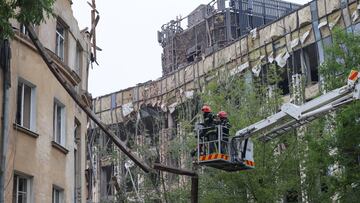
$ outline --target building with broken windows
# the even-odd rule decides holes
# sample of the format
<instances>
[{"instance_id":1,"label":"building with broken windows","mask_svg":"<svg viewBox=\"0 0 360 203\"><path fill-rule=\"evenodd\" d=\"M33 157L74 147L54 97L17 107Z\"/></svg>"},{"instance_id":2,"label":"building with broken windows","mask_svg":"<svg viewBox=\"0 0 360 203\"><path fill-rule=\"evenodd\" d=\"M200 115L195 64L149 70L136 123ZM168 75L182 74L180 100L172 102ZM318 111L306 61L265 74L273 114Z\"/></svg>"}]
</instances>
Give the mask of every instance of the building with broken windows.
<instances>
[{"instance_id":1,"label":"building with broken windows","mask_svg":"<svg viewBox=\"0 0 360 203\"><path fill-rule=\"evenodd\" d=\"M228 1L222 0L216 0L204 5L200 5L192 12L184 18L173 20L163 25L158 33L158 41L163 48L162 61L163 74L166 75L179 68L187 66L189 63L201 60L202 56L212 53L222 48L242 36L248 33L254 28L264 25L298 8L300 5L277 0L255 0L251 1L239 0L232 0ZM184 26L187 20L187 27Z\"/></svg>"},{"instance_id":2,"label":"building with broken windows","mask_svg":"<svg viewBox=\"0 0 360 203\"><path fill-rule=\"evenodd\" d=\"M2 163L2 184L6 202L21 203L50 202L56 203L65 202L86 202L88 196L85 172L86 168L86 148L87 116L80 109L56 79L44 62L28 35L28 31L24 26L13 20L12 24L15 30L15 35L13 39L1 42L1 60L0 111L2 120L1 125L2 151L6 161ZM79 94L84 96L84 102L89 101L87 91L88 70L90 54L89 36L87 32L80 31L76 20L73 16L70 0L59 0L54 3L54 15L38 26L34 27L36 34L45 47L47 53L60 76Z\"/></svg>"},{"instance_id":3,"label":"building with broken windows","mask_svg":"<svg viewBox=\"0 0 360 203\"><path fill-rule=\"evenodd\" d=\"M122 141L132 148L147 162L156 161L175 167L183 167L190 158L188 154L182 155L180 159L174 159L169 148L169 140L183 137L182 128L177 118L184 115L192 118L198 113L200 104L196 103L197 93L201 92L210 81L222 79L228 75L252 78L262 78L263 85L267 85L267 69L270 64L274 64L283 69L282 79L278 85L282 90L285 102L294 99L294 92L290 91L293 86L303 82L305 86L305 99L311 99L319 93L319 77L318 68L325 58L324 47L332 42L332 32L335 27L339 27L349 32L360 32L359 1L353 0L342 1L338 0L315 0L292 11L288 11L286 15L261 22L258 27L238 27L238 14L232 13L231 8L222 10L222 3L217 5L219 10L211 18L206 18L209 7L201 6L188 16L189 28L184 30L179 27L179 20L173 21L165 25L159 35L159 41L164 48L163 59L163 77L100 97L93 100L94 111L105 123L109 124ZM135 201L137 196L143 197L150 194L154 194L151 198L161 200L162 196L156 196L157 191L183 184L185 180L161 172L150 177L151 181L147 183L142 173L136 174L136 169L123 154L112 158L112 154L117 151L108 139L96 130L96 126L91 126L94 128L91 134L90 150L93 173L93 190L98 191L98 198L108 199L115 198L115 194ZM217 20L222 23L223 30L213 27ZM181 45L175 41L181 38L190 39ZM94 155L97 150L105 153ZM183 106L190 101L192 105ZM225 20L229 17L235 21ZM232 22L236 28L232 29ZM205 18L207 22L201 23ZM147 148L144 154L143 148ZM132 169L134 174L130 175ZM203 38L199 36L209 36Z\"/></svg>"}]
</instances>

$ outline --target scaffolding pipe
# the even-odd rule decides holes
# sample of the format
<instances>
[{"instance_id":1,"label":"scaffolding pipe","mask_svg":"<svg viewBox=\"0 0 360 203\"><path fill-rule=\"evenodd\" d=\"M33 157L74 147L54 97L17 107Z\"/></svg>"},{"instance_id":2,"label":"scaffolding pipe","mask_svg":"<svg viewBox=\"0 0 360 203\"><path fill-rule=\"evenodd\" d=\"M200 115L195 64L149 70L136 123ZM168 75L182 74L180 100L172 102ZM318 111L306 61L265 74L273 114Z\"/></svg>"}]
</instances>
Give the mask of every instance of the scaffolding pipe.
<instances>
[{"instance_id":1,"label":"scaffolding pipe","mask_svg":"<svg viewBox=\"0 0 360 203\"><path fill-rule=\"evenodd\" d=\"M10 90L11 84L10 63L11 53L9 41L4 39L0 44L0 59L4 61L0 61L0 65L3 69L3 101L2 106L3 110L2 114L2 118L1 141L1 160L0 183L0 203L5 203L5 182L7 162L6 160L8 147L9 131L9 106Z\"/></svg>"}]
</instances>

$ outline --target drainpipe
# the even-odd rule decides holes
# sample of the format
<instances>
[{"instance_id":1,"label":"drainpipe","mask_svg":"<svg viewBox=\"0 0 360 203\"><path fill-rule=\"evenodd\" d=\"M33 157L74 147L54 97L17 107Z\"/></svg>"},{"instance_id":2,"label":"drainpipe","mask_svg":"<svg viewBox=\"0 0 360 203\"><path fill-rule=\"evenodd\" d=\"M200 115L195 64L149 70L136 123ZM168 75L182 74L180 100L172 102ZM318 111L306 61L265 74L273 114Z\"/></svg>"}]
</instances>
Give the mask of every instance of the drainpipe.
<instances>
[{"instance_id":1,"label":"drainpipe","mask_svg":"<svg viewBox=\"0 0 360 203\"><path fill-rule=\"evenodd\" d=\"M3 70L3 105L2 103L3 108L1 117L2 125L0 142L1 142L1 157L0 180L0 203L5 203L5 177L7 162L6 164L6 159L8 147L9 131L9 100L11 83L10 62L11 54L10 45L8 40L0 40L0 66Z\"/></svg>"}]
</instances>

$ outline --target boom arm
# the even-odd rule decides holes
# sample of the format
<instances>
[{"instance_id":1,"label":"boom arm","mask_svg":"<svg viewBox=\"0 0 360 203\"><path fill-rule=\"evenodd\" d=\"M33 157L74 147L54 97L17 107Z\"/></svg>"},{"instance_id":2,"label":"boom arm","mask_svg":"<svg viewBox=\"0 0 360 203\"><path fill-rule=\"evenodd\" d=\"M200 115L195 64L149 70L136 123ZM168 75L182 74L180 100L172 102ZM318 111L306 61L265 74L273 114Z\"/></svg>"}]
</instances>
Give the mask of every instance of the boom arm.
<instances>
[{"instance_id":1,"label":"boom arm","mask_svg":"<svg viewBox=\"0 0 360 203\"><path fill-rule=\"evenodd\" d=\"M351 102L360 99L360 83L358 80L360 74L356 71L352 71L348 79L348 84L340 88L331 91L310 101L299 106L291 103L286 103L281 107L281 111L245 128L237 131L234 138L246 139L256 134L260 133L264 134L259 139L265 142L270 140L294 128L298 127L307 123L326 113Z\"/></svg>"}]
</instances>

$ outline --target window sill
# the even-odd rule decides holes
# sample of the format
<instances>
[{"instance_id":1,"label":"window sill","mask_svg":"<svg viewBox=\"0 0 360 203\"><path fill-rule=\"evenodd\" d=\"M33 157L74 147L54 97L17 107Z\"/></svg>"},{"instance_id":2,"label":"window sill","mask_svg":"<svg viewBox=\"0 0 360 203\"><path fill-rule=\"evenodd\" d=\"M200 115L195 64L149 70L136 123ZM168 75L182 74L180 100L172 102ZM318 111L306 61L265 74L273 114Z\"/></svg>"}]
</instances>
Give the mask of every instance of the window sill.
<instances>
[{"instance_id":1,"label":"window sill","mask_svg":"<svg viewBox=\"0 0 360 203\"><path fill-rule=\"evenodd\" d=\"M51 142L51 143L53 147L60 151L66 155L69 151L69 150L64 147L56 142L54 141Z\"/></svg>"},{"instance_id":2,"label":"window sill","mask_svg":"<svg viewBox=\"0 0 360 203\"><path fill-rule=\"evenodd\" d=\"M30 130L31 129L28 129L16 123L15 124L14 122L13 127L15 130L23 133L30 136L30 137L37 138L39 137L39 134Z\"/></svg>"}]
</instances>

